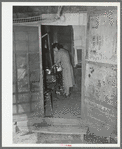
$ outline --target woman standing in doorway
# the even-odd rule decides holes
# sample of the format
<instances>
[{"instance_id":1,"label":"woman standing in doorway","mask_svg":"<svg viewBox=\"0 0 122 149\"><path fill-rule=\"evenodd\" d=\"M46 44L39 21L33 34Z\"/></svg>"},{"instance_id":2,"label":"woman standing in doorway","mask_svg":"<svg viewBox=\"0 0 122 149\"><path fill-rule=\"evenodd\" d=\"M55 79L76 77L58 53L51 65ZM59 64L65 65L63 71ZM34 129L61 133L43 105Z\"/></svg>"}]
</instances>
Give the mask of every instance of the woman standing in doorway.
<instances>
[{"instance_id":1,"label":"woman standing in doorway","mask_svg":"<svg viewBox=\"0 0 122 149\"><path fill-rule=\"evenodd\" d=\"M63 48L63 46L58 44L59 43L55 43L53 44L54 56L54 60L56 65L61 65L62 69L63 77L63 81L64 93L66 97L70 95L70 91L69 93L71 86L72 88L74 84L75 86L74 80L73 69L71 64L69 55L68 51Z\"/></svg>"}]
</instances>

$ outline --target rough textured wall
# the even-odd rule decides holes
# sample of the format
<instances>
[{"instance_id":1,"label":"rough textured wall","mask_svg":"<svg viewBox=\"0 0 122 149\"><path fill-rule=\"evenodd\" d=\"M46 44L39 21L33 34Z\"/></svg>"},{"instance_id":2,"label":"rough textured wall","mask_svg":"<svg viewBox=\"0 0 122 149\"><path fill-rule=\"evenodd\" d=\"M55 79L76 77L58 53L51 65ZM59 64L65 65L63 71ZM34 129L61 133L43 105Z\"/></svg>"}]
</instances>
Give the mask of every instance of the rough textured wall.
<instances>
[{"instance_id":1,"label":"rough textured wall","mask_svg":"<svg viewBox=\"0 0 122 149\"><path fill-rule=\"evenodd\" d=\"M104 62L109 63L115 63L116 65L117 59L117 13L114 9L113 11L105 12L103 13L105 14L97 14L92 16L91 14L90 18L90 22L89 35L89 42L88 51L89 49L88 55L88 59L92 61Z\"/></svg>"},{"instance_id":2,"label":"rough textured wall","mask_svg":"<svg viewBox=\"0 0 122 149\"><path fill-rule=\"evenodd\" d=\"M93 118L92 122L94 119L98 119L96 120L100 121L101 125L104 124L105 126L110 125L111 127L111 132L117 129L116 127L117 121L117 70L116 72L117 68L116 66L101 66L98 64L93 64L87 63L86 68L85 88L85 102L87 109L87 115L89 118ZM99 128L102 129L102 128L103 127ZM106 130L107 132L107 129Z\"/></svg>"},{"instance_id":3,"label":"rough textured wall","mask_svg":"<svg viewBox=\"0 0 122 149\"><path fill-rule=\"evenodd\" d=\"M93 14L91 14L90 19L89 37L88 48L88 56L86 62L85 86L85 100L87 117L89 121L90 122L91 122L98 127L99 131L92 130L95 134L97 132L97 135L105 136L109 136L113 131L116 135L117 133L117 64L116 66L117 56L116 52L117 46L116 42L117 30L117 25L116 23L117 19L116 15L116 11L110 11L105 11L100 14L100 12ZM99 123L98 125L96 124Z\"/></svg>"}]
</instances>

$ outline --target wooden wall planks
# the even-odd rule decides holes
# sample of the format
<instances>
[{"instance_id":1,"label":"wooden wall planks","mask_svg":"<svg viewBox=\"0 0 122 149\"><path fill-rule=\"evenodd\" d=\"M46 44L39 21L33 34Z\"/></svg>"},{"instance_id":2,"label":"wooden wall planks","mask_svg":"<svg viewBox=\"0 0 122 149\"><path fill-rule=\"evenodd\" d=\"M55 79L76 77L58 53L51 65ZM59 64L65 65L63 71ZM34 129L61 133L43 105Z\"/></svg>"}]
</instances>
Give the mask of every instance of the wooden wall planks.
<instances>
[{"instance_id":1,"label":"wooden wall planks","mask_svg":"<svg viewBox=\"0 0 122 149\"><path fill-rule=\"evenodd\" d=\"M40 107L40 93L39 85L40 77L40 68L39 61L40 63L39 52L39 43L38 26L36 27L15 26L13 28L14 33L13 36L14 50L14 54L16 54L16 61L14 59L14 64L16 63L17 68L17 74L18 74L15 78L17 79L15 80L19 86L13 85L14 88L18 88L18 92L14 95L13 96L13 111L14 117L20 117L24 112L28 118L28 114L32 115L32 113L38 113L34 115L39 115ZM18 98L17 100L16 95L17 93ZM15 71L14 72L13 71L15 77ZM15 93L15 90L12 91ZM25 73L25 74L23 73L24 71ZM14 69L15 70L15 66ZM36 84L35 82L36 80ZM32 89L33 87L33 91Z\"/></svg>"}]
</instances>

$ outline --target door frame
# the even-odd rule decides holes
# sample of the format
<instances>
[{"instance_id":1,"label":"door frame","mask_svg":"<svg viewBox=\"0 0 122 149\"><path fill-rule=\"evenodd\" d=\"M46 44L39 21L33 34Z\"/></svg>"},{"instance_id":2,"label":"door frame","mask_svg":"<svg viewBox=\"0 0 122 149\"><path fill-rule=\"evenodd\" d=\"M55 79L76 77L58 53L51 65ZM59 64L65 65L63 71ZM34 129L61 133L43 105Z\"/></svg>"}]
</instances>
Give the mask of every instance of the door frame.
<instances>
[{"instance_id":1,"label":"door frame","mask_svg":"<svg viewBox=\"0 0 122 149\"><path fill-rule=\"evenodd\" d=\"M13 23L13 27L14 25L19 26L33 26L38 27L39 35L39 45L40 61L40 80L41 78L40 84L43 83L43 74L41 70L42 70L42 58L41 60L42 54L42 47L41 36L42 38L41 33L41 25L57 26L67 26L69 25L74 26L72 25L81 26L81 25L85 26L85 41L86 41L87 38L87 12L84 12L80 13L81 14L83 14L81 15L85 14L83 17L84 20L84 17L86 17L85 20L86 20L85 25L83 20L82 23L84 24L82 24L79 23L79 19L77 25L75 21L75 24L74 24L71 22L64 23L59 21L56 21L52 23L45 22L41 21L33 22L17 23ZM81 81L82 79L81 90L82 95L81 98L81 119L79 119L79 121L83 120L83 121L85 120L84 103L85 91L84 93L85 85L85 67L86 63L85 65L86 48L86 42L85 43L85 45L82 51L82 74ZM43 91L44 90L40 90L41 95L40 99L41 97L40 103L41 101L41 106L42 118L44 118L44 102ZM60 118L56 118L57 120L58 122ZM79 13L76 13L75 14L79 15L79 14ZM69 121L69 125L71 122L72 121ZM70 13L69 15L72 14L74 13ZM69 120L73 120L74 121L73 119L69 119ZM54 119L53 117L52 120ZM41 89L41 87L39 88Z\"/></svg>"}]
</instances>

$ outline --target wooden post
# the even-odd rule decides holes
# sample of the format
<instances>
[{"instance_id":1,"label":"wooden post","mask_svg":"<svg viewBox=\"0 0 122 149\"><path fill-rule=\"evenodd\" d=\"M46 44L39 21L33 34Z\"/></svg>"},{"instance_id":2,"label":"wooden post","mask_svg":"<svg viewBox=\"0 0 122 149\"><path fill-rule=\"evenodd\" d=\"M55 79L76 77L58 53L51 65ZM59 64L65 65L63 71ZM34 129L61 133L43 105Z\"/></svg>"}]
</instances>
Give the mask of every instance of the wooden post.
<instances>
[{"instance_id":1,"label":"wooden post","mask_svg":"<svg viewBox=\"0 0 122 149\"><path fill-rule=\"evenodd\" d=\"M30 80L30 72L29 59L29 38L28 40L28 45L27 58L27 65L28 79L28 85L29 93L30 107L30 113L32 110L31 105L32 107L31 100L31 93Z\"/></svg>"},{"instance_id":2,"label":"wooden post","mask_svg":"<svg viewBox=\"0 0 122 149\"><path fill-rule=\"evenodd\" d=\"M48 46L50 59L51 66L52 68L52 62L51 51L50 42L49 33L47 34L48 42Z\"/></svg>"},{"instance_id":3,"label":"wooden post","mask_svg":"<svg viewBox=\"0 0 122 149\"><path fill-rule=\"evenodd\" d=\"M17 61L16 52L16 48L15 48L13 52L15 61L14 60L15 69L15 73L14 71L15 75L15 81L16 79L15 83L16 81L15 87L16 85L15 90L15 94L16 102L17 114L18 112L18 79L17 66ZM15 42L15 47L16 47L16 43Z\"/></svg>"},{"instance_id":4,"label":"wooden post","mask_svg":"<svg viewBox=\"0 0 122 149\"><path fill-rule=\"evenodd\" d=\"M42 47L41 34L41 25L38 25L39 37L39 49L40 63L40 101L41 109L40 113L41 111L41 116L44 117L44 102L43 89L43 74L42 61Z\"/></svg>"},{"instance_id":5,"label":"wooden post","mask_svg":"<svg viewBox=\"0 0 122 149\"><path fill-rule=\"evenodd\" d=\"M86 119L85 106L84 107L85 93L85 79L86 65L86 60L85 62L86 54L86 44L85 42L85 46L83 50L82 51L82 70L81 68L82 72L81 71L82 75L82 82L81 91L82 95L81 100L82 101L81 104L81 117L84 121ZM87 34L86 36L87 30L87 26L85 26L85 40L86 42L86 38Z\"/></svg>"}]
</instances>

